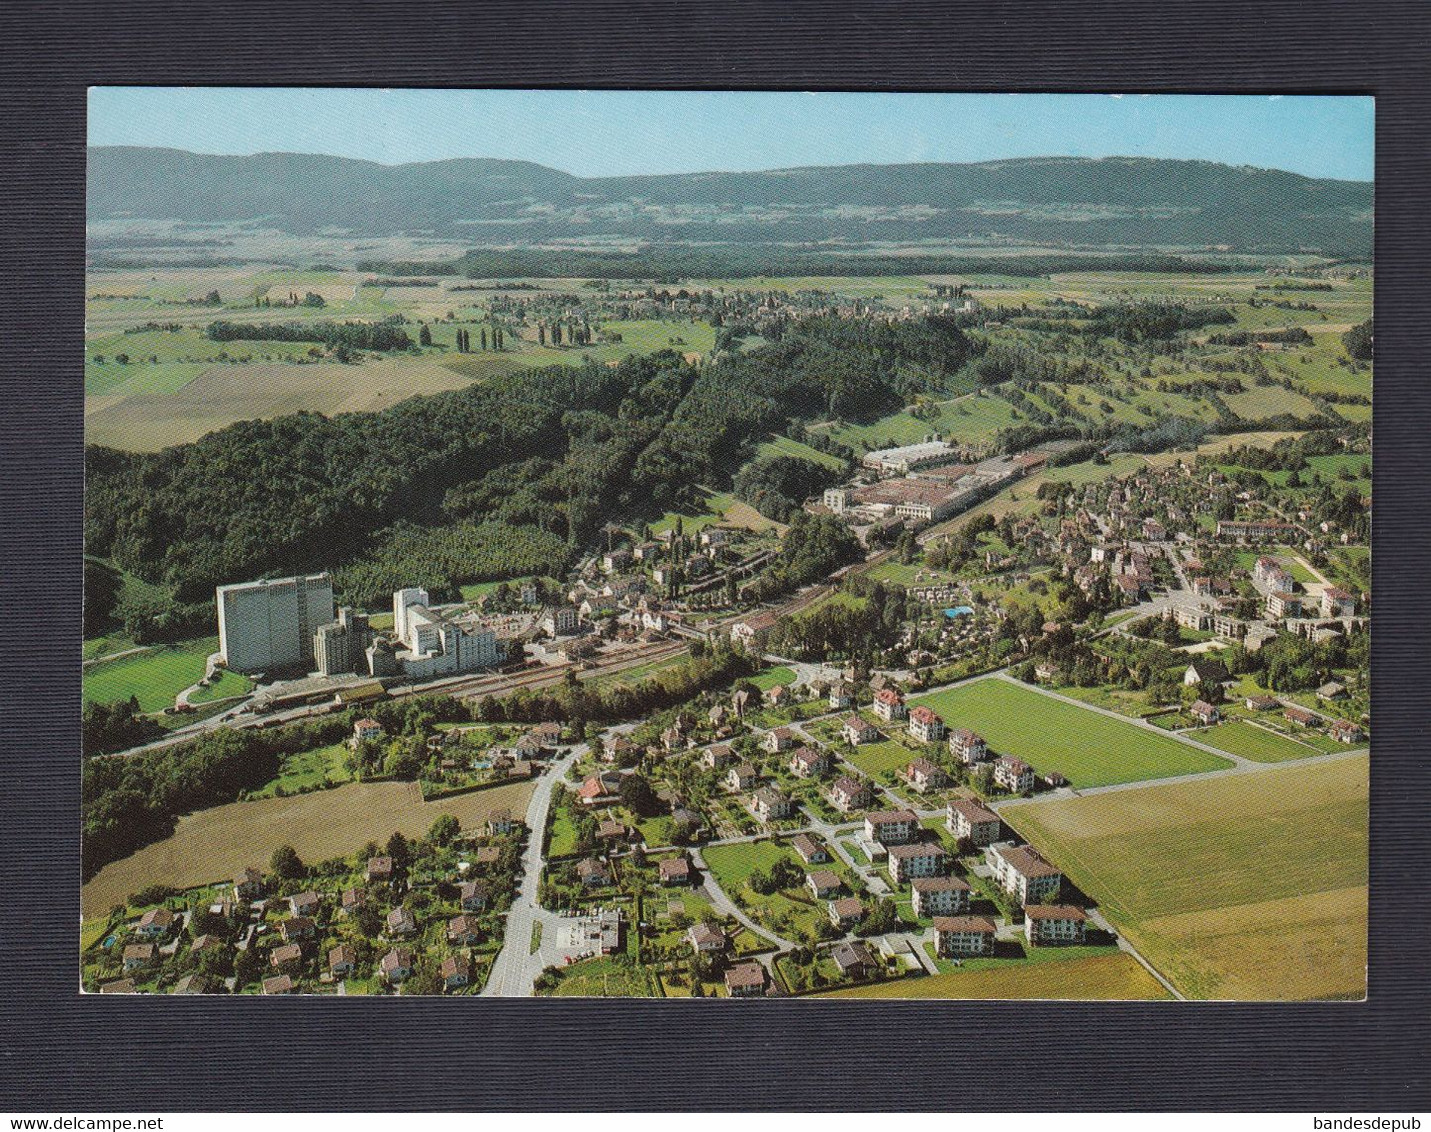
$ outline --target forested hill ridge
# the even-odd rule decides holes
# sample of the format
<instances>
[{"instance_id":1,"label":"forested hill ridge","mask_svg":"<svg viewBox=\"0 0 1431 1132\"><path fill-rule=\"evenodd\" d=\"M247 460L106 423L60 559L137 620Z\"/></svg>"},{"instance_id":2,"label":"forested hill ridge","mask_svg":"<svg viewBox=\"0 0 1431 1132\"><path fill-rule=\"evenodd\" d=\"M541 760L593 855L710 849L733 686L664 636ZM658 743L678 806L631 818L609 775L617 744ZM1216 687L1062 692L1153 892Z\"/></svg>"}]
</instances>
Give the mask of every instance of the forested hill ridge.
<instances>
[{"instance_id":1,"label":"forested hill ridge","mask_svg":"<svg viewBox=\"0 0 1431 1132\"><path fill-rule=\"evenodd\" d=\"M698 485L727 485L761 438L797 419L878 417L943 384L976 350L952 317L937 316L905 323L857 322L817 316L792 324L778 342L699 367L670 350L609 365L554 366L496 376L455 392L413 398L383 411L326 417L312 412L240 423L154 454L131 454L92 445L86 451L86 551L172 590L181 602L207 602L214 585L269 573L348 566L338 579L347 601L371 606L399 584L421 584L438 593L450 592L454 581L481 581L488 561L494 576L558 570L611 519L636 521L696 500Z\"/></svg>"},{"instance_id":2,"label":"forested hill ridge","mask_svg":"<svg viewBox=\"0 0 1431 1132\"><path fill-rule=\"evenodd\" d=\"M484 244L538 247L553 241L609 237L688 245L712 241L731 247L836 241L848 247L895 243L1025 244L1062 249L1204 249L1250 254L1314 253L1343 259L1371 256L1373 184L1310 178L1284 171L1171 159L1042 157L969 164L852 165L749 172L582 178L528 162L468 159L391 166L323 155L272 153L228 157L142 147L95 147L88 150L88 218L171 220L198 224L255 223L296 234L338 227L358 236L419 233Z\"/></svg>"}]
</instances>

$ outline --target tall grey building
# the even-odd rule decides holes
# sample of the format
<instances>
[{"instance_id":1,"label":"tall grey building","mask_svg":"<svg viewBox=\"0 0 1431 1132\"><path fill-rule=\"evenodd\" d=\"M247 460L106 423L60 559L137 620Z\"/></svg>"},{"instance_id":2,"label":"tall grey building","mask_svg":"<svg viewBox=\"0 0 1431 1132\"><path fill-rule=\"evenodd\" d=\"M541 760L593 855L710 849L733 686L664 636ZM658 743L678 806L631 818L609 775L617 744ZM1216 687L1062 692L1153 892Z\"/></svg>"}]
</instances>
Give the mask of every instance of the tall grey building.
<instances>
[{"instance_id":1,"label":"tall grey building","mask_svg":"<svg viewBox=\"0 0 1431 1132\"><path fill-rule=\"evenodd\" d=\"M337 620L319 627L314 637L313 647L316 670L325 676L367 671L366 650L373 637L366 614L356 612L347 606L338 609Z\"/></svg>"},{"instance_id":2,"label":"tall grey building","mask_svg":"<svg viewBox=\"0 0 1431 1132\"><path fill-rule=\"evenodd\" d=\"M326 573L314 575L231 584L216 588L221 656L230 670L243 673L296 669L313 669L315 632L319 626L335 621L331 577Z\"/></svg>"}]
</instances>

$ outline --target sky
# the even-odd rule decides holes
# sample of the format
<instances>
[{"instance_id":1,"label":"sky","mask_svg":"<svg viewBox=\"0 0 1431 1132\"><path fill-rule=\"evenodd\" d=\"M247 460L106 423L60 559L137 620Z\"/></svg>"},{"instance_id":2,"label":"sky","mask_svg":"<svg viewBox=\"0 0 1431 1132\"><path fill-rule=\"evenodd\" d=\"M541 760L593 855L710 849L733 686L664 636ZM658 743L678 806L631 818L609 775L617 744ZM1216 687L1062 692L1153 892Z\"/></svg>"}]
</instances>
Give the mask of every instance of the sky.
<instances>
[{"instance_id":1,"label":"sky","mask_svg":"<svg viewBox=\"0 0 1431 1132\"><path fill-rule=\"evenodd\" d=\"M749 170L852 163L971 162L1030 156L1146 156L1196 159L1283 169L1311 176L1359 180L1373 179L1374 99L1365 96L960 94L427 90L408 89L95 87L89 93L89 144L161 146L206 153L307 152L365 159L390 164L473 156L527 160L582 176Z\"/></svg>"}]
</instances>

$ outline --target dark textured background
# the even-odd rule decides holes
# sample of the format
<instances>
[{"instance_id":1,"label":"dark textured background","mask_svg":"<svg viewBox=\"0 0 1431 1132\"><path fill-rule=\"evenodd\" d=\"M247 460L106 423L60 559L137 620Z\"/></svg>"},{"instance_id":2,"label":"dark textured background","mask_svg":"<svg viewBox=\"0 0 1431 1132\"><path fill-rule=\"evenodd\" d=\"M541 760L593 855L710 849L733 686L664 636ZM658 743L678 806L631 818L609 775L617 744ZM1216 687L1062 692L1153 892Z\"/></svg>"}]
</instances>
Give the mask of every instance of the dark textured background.
<instances>
[{"instance_id":1,"label":"dark textured background","mask_svg":"<svg viewBox=\"0 0 1431 1132\"><path fill-rule=\"evenodd\" d=\"M140 1109L1009 1109L1427 1109L1426 705L1427 389L1428 75L1431 5L1399 2L929 3L492 2L459 6L422 3L11 3L0 9L0 256L0 766L0 1109L41 1112ZM1368 1003L1264 1006L772 1002L719 1006L704 1003L80 998L76 990L84 139L86 86L136 83L1375 93L1378 98L1376 512L1371 990Z\"/></svg>"}]
</instances>

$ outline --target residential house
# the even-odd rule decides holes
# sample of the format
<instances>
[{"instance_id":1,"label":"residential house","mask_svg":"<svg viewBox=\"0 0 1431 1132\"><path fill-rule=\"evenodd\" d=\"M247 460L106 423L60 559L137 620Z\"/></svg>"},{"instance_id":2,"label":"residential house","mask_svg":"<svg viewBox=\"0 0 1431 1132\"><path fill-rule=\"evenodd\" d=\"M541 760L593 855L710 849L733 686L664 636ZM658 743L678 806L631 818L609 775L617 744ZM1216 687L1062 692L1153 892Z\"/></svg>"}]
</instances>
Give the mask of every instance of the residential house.
<instances>
[{"instance_id":1,"label":"residential house","mask_svg":"<svg viewBox=\"0 0 1431 1132\"><path fill-rule=\"evenodd\" d=\"M865 819L865 835L868 840L885 846L901 845L910 842L919 832L919 818L913 811L906 810L870 812Z\"/></svg>"},{"instance_id":2,"label":"residential house","mask_svg":"<svg viewBox=\"0 0 1431 1132\"><path fill-rule=\"evenodd\" d=\"M908 731L918 742L932 743L942 741L945 737L947 730L945 721L933 711L922 704L910 709L908 716Z\"/></svg>"},{"instance_id":3,"label":"residential house","mask_svg":"<svg viewBox=\"0 0 1431 1132\"><path fill-rule=\"evenodd\" d=\"M867 781L847 775L837 778L828 794L828 799L835 808L846 813L865 808L873 802L873 793Z\"/></svg>"},{"instance_id":4,"label":"residential house","mask_svg":"<svg viewBox=\"0 0 1431 1132\"><path fill-rule=\"evenodd\" d=\"M793 748L797 742L797 738L791 729L783 727L778 727L766 733L762 739L763 748L771 753L777 753Z\"/></svg>"},{"instance_id":5,"label":"residential house","mask_svg":"<svg viewBox=\"0 0 1431 1132\"><path fill-rule=\"evenodd\" d=\"M99 994L131 994L136 993L136 982L131 978L109 981L99 987Z\"/></svg>"},{"instance_id":6,"label":"residential house","mask_svg":"<svg viewBox=\"0 0 1431 1132\"><path fill-rule=\"evenodd\" d=\"M764 697L768 705L772 707L780 707L788 704L793 701L793 694L787 685L781 684L776 684L765 690ZM778 747L774 750L783 749Z\"/></svg>"},{"instance_id":7,"label":"residential house","mask_svg":"<svg viewBox=\"0 0 1431 1132\"><path fill-rule=\"evenodd\" d=\"M1346 698L1347 692L1345 685L1338 681L1332 680L1322 685L1316 691L1317 698L1325 703Z\"/></svg>"},{"instance_id":8,"label":"residential house","mask_svg":"<svg viewBox=\"0 0 1431 1132\"><path fill-rule=\"evenodd\" d=\"M394 868L392 858L388 856L369 857L366 864L365 879L369 882L386 882L392 879Z\"/></svg>"},{"instance_id":9,"label":"residential house","mask_svg":"<svg viewBox=\"0 0 1431 1132\"><path fill-rule=\"evenodd\" d=\"M444 989L449 991L463 988L467 986L471 978L471 966L469 960L462 956L448 956L440 966L439 973L443 983Z\"/></svg>"},{"instance_id":10,"label":"residential house","mask_svg":"<svg viewBox=\"0 0 1431 1132\"><path fill-rule=\"evenodd\" d=\"M890 846L888 853L888 868L891 878L899 885L915 878L942 875L947 869L949 855L939 843L931 841Z\"/></svg>"},{"instance_id":11,"label":"residential house","mask_svg":"<svg viewBox=\"0 0 1431 1132\"><path fill-rule=\"evenodd\" d=\"M701 954L721 954L728 948L729 942L725 932L712 924L703 921L692 925L686 934L687 940L695 951Z\"/></svg>"},{"instance_id":12,"label":"residential house","mask_svg":"<svg viewBox=\"0 0 1431 1132\"><path fill-rule=\"evenodd\" d=\"M1023 906L1055 903L1062 887L1062 872L1044 859L1031 845L999 845L995 844L986 851L986 860L992 869L995 881Z\"/></svg>"},{"instance_id":13,"label":"residential house","mask_svg":"<svg viewBox=\"0 0 1431 1132\"><path fill-rule=\"evenodd\" d=\"M235 900L246 901L262 896L265 890L264 880L261 872L249 866L234 878L234 890Z\"/></svg>"},{"instance_id":14,"label":"residential house","mask_svg":"<svg viewBox=\"0 0 1431 1132\"><path fill-rule=\"evenodd\" d=\"M705 750L701 757L701 761L704 766L719 771L723 769L731 763L735 757L733 749L728 744L717 744Z\"/></svg>"},{"instance_id":15,"label":"residential house","mask_svg":"<svg viewBox=\"0 0 1431 1132\"><path fill-rule=\"evenodd\" d=\"M807 864L817 864L829 862L831 858L829 853L825 846L818 842L807 833L800 833L791 842L792 847Z\"/></svg>"},{"instance_id":16,"label":"residential house","mask_svg":"<svg viewBox=\"0 0 1431 1132\"><path fill-rule=\"evenodd\" d=\"M971 886L964 880L948 876L915 877L911 882L913 897L913 909L918 916L930 918L937 916L950 916L965 913L969 908Z\"/></svg>"},{"instance_id":17,"label":"residential house","mask_svg":"<svg viewBox=\"0 0 1431 1132\"><path fill-rule=\"evenodd\" d=\"M874 698L873 711L879 718L887 722L892 722L906 719L907 712L903 698L899 692L893 688L887 687L877 692Z\"/></svg>"},{"instance_id":18,"label":"residential house","mask_svg":"<svg viewBox=\"0 0 1431 1132\"><path fill-rule=\"evenodd\" d=\"M852 714L844 720L841 730L842 738L852 746L857 746L867 742L877 741L881 736L877 728L857 715Z\"/></svg>"},{"instance_id":19,"label":"residential house","mask_svg":"<svg viewBox=\"0 0 1431 1132\"><path fill-rule=\"evenodd\" d=\"M316 918L320 909L321 902L318 892L311 890L307 890L301 893L288 897L288 903L291 914L296 917L305 917Z\"/></svg>"},{"instance_id":20,"label":"residential house","mask_svg":"<svg viewBox=\"0 0 1431 1132\"><path fill-rule=\"evenodd\" d=\"M316 934L316 923L311 917L303 916L294 916L281 921L278 926L280 935L286 942L313 938Z\"/></svg>"},{"instance_id":21,"label":"residential house","mask_svg":"<svg viewBox=\"0 0 1431 1132\"><path fill-rule=\"evenodd\" d=\"M793 815L796 809L795 803L782 792L772 787L763 787L755 791L750 802L751 812L759 819L766 822L785 819Z\"/></svg>"},{"instance_id":22,"label":"residential house","mask_svg":"<svg viewBox=\"0 0 1431 1132\"><path fill-rule=\"evenodd\" d=\"M328 965L330 973L335 977L340 978L353 974L356 969L357 959L357 950L352 944L343 943L330 949L328 956Z\"/></svg>"},{"instance_id":23,"label":"residential house","mask_svg":"<svg viewBox=\"0 0 1431 1132\"><path fill-rule=\"evenodd\" d=\"M1343 719L1336 719L1331 722L1328 728L1329 733L1332 737L1345 744L1351 744L1363 741L1366 733L1358 726L1350 721Z\"/></svg>"},{"instance_id":24,"label":"residential house","mask_svg":"<svg viewBox=\"0 0 1431 1132\"><path fill-rule=\"evenodd\" d=\"M993 780L1000 787L1012 793L1021 794L1031 791L1035 784L1035 775L1033 769L1021 760L1008 755L994 761Z\"/></svg>"},{"instance_id":25,"label":"residential house","mask_svg":"<svg viewBox=\"0 0 1431 1132\"><path fill-rule=\"evenodd\" d=\"M948 744L951 755L956 758L965 766L972 766L988 758L988 749L986 741L979 734L964 728L954 728L949 731Z\"/></svg>"},{"instance_id":26,"label":"residential house","mask_svg":"<svg viewBox=\"0 0 1431 1132\"><path fill-rule=\"evenodd\" d=\"M273 949L270 953L270 965L280 971L295 973L301 968L303 957L300 945L296 943L288 943Z\"/></svg>"},{"instance_id":27,"label":"residential house","mask_svg":"<svg viewBox=\"0 0 1431 1132\"><path fill-rule=\"evenodd\" d=\"M1199 658L1190 663L1184 673L1183 684L1189 686L1200 683L1219 686L1230 679L1228 672L1221 662Z\"/></svg>"},{"instance_id":28,"label":"residential house","mask_svg":"<svg viewBox=\"0 0 1431 1132\"><path fill-rule=\"evenodd\" d=\"M141 918L135 930L135 934L145 940L151 940L162 939L168 935L173 926L175 918L172 912L168 908L160 906L149 910Z\"/></svg>"},{"instance_id":29,"label":"residential house","mask_svg":"<svg viewBox=\"0 0 1431 1132\"><path fill-rule=\"evenodd\" d=\"M830 956L843 976L853 980L864 980L883 968L882 963L874 956L864 941L841 941L831 949Z\"/></svg>"},{"instance_id":30,"label":"residential house","mask_svg":"<svg viewBox=\"0 0 1431 1132\"><path fill-rule=\"evenodd\" d=\"M398 984L410 977L414 969L414 960L413 951L406 947L395 947L385 954L380 961L380 971L383 978L390 984Z\"/></svg>"},{"instance_id":31,"label":"residential house","mask_svg":"<svg viewBox=\"0 0 1431 1132\"><path fill-rule=\"evenodd\" d=\"M755 767L749 763L743 762L729 770L726 777L726 783L729 788L735 791L742 791L752 789L759 781L759 775Z\"/></svg>"},{"instance_id":32,"label":"residential house","mask_svg":"<svg viewBox=\"0 0 1431 1132\"><path fill-rule=\"evenodd\" d=\"M852 688L841 680L830 684L827 695L827 702L830 710L843 710L853 706L854 698Z\"/></svg>"},{"instance_id":33,"label":"residential house","mask_svg":"<svg viewBox=\"0 0 1431 1132\"><path fill-rule=\"evenodd\" d=\"M947 809L946 828L961 842L966 842L979 847L987 847L998 840L1001 830L1001 822L997 814L976 802L968 799L956 799L949 802Z\"/></svg>"},{"instance_id":34,"label":"residential house","mask_svg":"<svg viewBox=\"0 0 1431 1132\"><path fill-rule=\"evenodd\" d=\"M607 845L625 840L627 836L627 827L619 820L608 818L601 821L598 826L596 835L598 840Z\"/></svg>"},{"instance_id":35,"label":"residential house","mask_svg":"<svg viewBox=\"0 0 1431 1132\"><path fill-rule=\"evenodd\" d=\"M181 977L175 984L172 993L177 995L198 994L207 994L212 992L212 985L209 979L201 974L193 973Z\"/></svg>"},{"instance_id":36,"label":"residential house","mask_svg":"<svg viewBox=\"0 0 1431 1132\"><path fill-rule=\"evenodd\" d=\"M1338 587L1328 586L1323 591L1321 597L1321 612L1324 617L1346 618L1354 616L1356 611L1356 599L1352 594Z\"/></svg>"},{"instance_id":37,"label":"residential house","mask_svg":"<svg viewBox=\"0 0 1431 1132\"><path fill-rule=\"evenodd\" d=\"M1267 596L1266 611L1269 619L1297 618L1302 616L1302 600L1300 596L1286 591L1274 591Z\"/></svg>"},{"instance_id":38,"label":"residential house","mask_svg":"<svg viewBox=\"0 0 1431 1132\"><path fill-rule=\"evenodd\" d=\"M391 910L386 918L386 933L389 937L400 938L416 934L417 926L415 918L411 910L405 907L401 907Z\"/></svg>"},{"instance_id":39,"label":"residential house","mask_svg":"<svg viewBox=\"0 0 1431 1132\"><path fill-rule=\"evenodd\" d=\"M970 956L987 956L993 953L997 929L993 921L985 917L973 916L937 917L933 922L937 955L947 958L960 958Z\"/></svg>"},{"instance_id":40,"label":"residential house","mask_svg":"<svg viewBox=\"0 0 1431 1132\"><path fill-rule=\"evenodd\" d=\"M1284 715L1287 720L1303 727L1317 727L1323 722L1321 717L1315 713L1299 706L1291 706L1286 709Z\"/></svg>"},{"instance_id":41,"label":"residential house","mask_svg":"<svg viewBox=\"0 0 1431 1132\"><path fill-rule=\"evenodd\" d=\"M858 896L847 896L832 900L828 905L828 912L830 920L837 928L846 929L860 921L864 916L864 905Z\"/></svg>"},{"instance_id":42,"label":"residential house","mask_svg":"<svg viewBox=\"0 0 1431 1132\"><path fill-rule=\"evenodd\" d=\"M825 774L831 769L832 761L828 753L821 749L801 746L792 753L789 764L790 773L798 777L806 778Z\"/></svg>"},{"instance_id":43,"label":"residential house","mask_svg":"<svg viewBox=\"0 0 1431 1132\"><path fill-rule=\"evenodd\" d=\"M1245 704L1249 710L1260 711L1274 710L1282 706L1281 702L1273 696L1256 694L1246 697Z\"/></svg>"},{"instance_id":44,"label":"residential house","mask_svg":"<svg viewBox=\"0 0 1431 1132\"><path fill-rule=\"evenodd\" d=\"M724 979L728 997L760 997L765 993L766 973L764 968L758 961L744 961L733 965L727 969Z\"/></svg>"},{"instance_id":45,"label":"residential house","mask_svg":"<svg viewBox=\"0 0 1431 1132\"><path fill-rule=\"evenodd\" d=\"M267 995L284 995L294 993L296 988L291 976L287 974L282 974L269 977L263 979L261 984L262 994Z\"/></svg>"},{"instance_id":46,"label":"residential house","mask_svg":"<svg viewBox=\"0 0 1431 1132\"><path fill-rule=\"evenodd\" d=\"M690 862L684 856L662 859L658 865L660 883L664 886L688 886L692 883L694 874Z\"/></svg>"},{"instance_id":47,"label":"residential house","mask_svg":"<svg viewBox=\"0 0 1431 1132\"><path fill-rule=\"evenodd\" d=\"M154 962L157 952L154 944L150 943L127 944L122 953L122 970L126 973L148 966Z\"/></svg>"},{"instance_id":48,"label":"residential house","mask_svg":"<svg viewBox=\"0 0 1431 1132\"><path fill-rule=\"evenodd\" d=\"M209 934L201 934L193 939L190 948L191 953L201 954L222 952L226 946L223 940L216 936Z\"/></svg>"},{"instance_id":49,"label":"residential house","mask_svg":"<svg viewBox=\"0 0 1431 1132\"><path fill-rule=\"evenodd\" d=\"M1026 937L1030 945L1038 946L1085 943L1087 916L1082 909L1069 905L1029 905L1024 908Z\"/></svg>"},{"instance_id":50,"label":"residential house","mask_svg":"<svg viewBox=\"0 0 1431 1132\"><path fill-rule=\"evenodd\" d=\"M945 770L927 759L919 758L908 765L903 772L903 776L910 786L921 794L933 790L944 789L950 785L951 779Z\"/></svg>"},{"instance_id":51,"label":"residential house","mask_svg":"<svg viewBox=\"0 0 1431 1132\"><path fill-rule=\"evenodd\" d=\"M1221 717L1219 709L1214 705L1204 700L1199 699L1192 704L1189 711L1195 720L1204 725L1211 725L1217 723Z\"/></svg>"},{"instance_id":52,"label":"residential house","mask_svg":"<svg viewBox=\"0 0 1431 1132\"><path fill-rule=\"evenodd\" d=\"M474 946L480 942L482 938L478 920L475 916L468 914L461 914L448 920L446 928L446 938L450 944L458 946Z\"/></svg>"},{"instance_id":53,"label":"residential house","mask_svg":"<svg viewBox=\"0 0 1431 1132\"><path fill-rule=\"evenodd\" d=\"M844 884L838 874L829 870L817 870L807 875L807 885L817 899L831 899L844 889Z\"/></svg>"},{"instance_id":54,"label":"residential house","mask_svg":"<svg viewBox=\"0 0 1431 1132\"><path fill-rule=\"evenodd\" d=\"M597 888L607 886L612 883L612 877L608 863L593 857L589 857L582 860L578 865L576 871L581 883L587 888Z\"/></svg>"},{"instance_id":55,"label":"residential house","mask_svg":"<svg viewBox=\"0 0 1431 1132\"><path fill-rule=\"evenodd\" d=\"M469 881L459 885L458 892L461 910L465 912L481 912L487 908L489 901L489 893L486 885L478 881Z\"/></svg>"}]
</instances>

